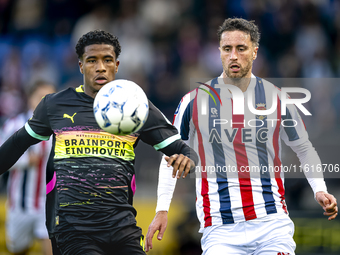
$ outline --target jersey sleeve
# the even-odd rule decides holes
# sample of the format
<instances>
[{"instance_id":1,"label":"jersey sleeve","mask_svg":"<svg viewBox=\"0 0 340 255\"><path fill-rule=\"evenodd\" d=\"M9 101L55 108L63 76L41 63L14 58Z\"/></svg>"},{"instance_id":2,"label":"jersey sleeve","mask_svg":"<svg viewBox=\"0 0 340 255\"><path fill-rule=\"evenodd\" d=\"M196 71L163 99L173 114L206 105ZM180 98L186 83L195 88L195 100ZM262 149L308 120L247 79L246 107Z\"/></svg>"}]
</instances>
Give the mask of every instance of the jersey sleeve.
<instances>
[{"instance_id":1,"label":"jersey sleeve","mask_svg":"<svg viewBox=\"0 0 340 255\"><path fill-rule=\"evenodd\" d=\"M160 150L166 147L175 141L181 138L176 129L158 109L149 101L149 115L147 120L145 124L144 124L140 133L140 139L146 143L152 145L156 150Z\"/></svg>"},{"instance_id":2,"label":"jersey sleeve","mask_svg":"<svg viewBox=\"0 0 340 255\"><path fill-rule=\"evenodd\" d=\"M50 127L48 120L47 109L47 105L46 101L48 96L44 97L36 108L31 119L28 120L24 126L16 132L1 145L0 150L0 162L2 162L0 169L0 174L6 171L13 166L29 147L43 140L48 140L50 136L53 132Z\"/></svg>"},{"instance_id":3,"label":"jersey sleeve","mask_svg":"<svg viewBox=\"0 0 340 255\"><path fill-rule=\"evenodd\" d=\"M167 163L165 160L163 155L160 165L159 170L159 175L157 193L157 201L156 212L161 211L168 211L170 207L171 202L175 188L177 179L172 177L172 167L167 167ZM177 129L181 136L182 140L188 144L190 136L190 130L191 110L190 97L188 93L180 102L175 112L173 124Z\"/></svg>"},{"instance_id":4,"label":"jersey sleeve","mask_svg":"<svg viewBox=\"0 0 340 255\"><path fill-rule=\"evenodd\" d=\"M25 114L20 114L20 115L12 119L8 119L4 124L0 132L0 144L2 144L17 131L24 125L25 121L23 115ZM16 162L13 166L12 168L22 168L26 167L29 163L29 155L28 153L24 153Z\"/></svg>"},{"instance_id":5,"label":"jersey sleeve","mask_svg":"<svg viewBox=\"0 0 340 255\"><path fill-rule=\"evenodd\" d=\"M53 132L50 126L48 115L48 95L47 94L41 101L36 108L31 119L30 118L26 124L25 123L25 128L28 134L34 138L38 139L39 140L49 140L49 138L53 133Z\"/></svg>"},{"instance_id":6,"label":"jersey sleeve","mask_svg":"<svg viewBox=\"0 0 340 255\"><path fill-rule=\"evenodd\" d=\"M312 168L317 170L318 166L322 166L322 164L319 156L315 149L310 141L307 141L297 146L291 146L292 150L296 153L299 159L305 175L314 193L314 197L315 197L317 192L322 191L326 192L327 194L327 188L326 184L324 180L323 173L322 171L313 171L309 170Z\"/></svg>"},{"instance_id":7,"label":"jersey sleeve","mask_svg":"<svg viewBox=\"0 0 340 255\"><path fill-rule=\"evenodd\" d=\"M21 128L16 132L9 138L0 146L0 175L12 167L26 150L32 145L37 143L41 141L29 135L25 129L26 128Z\"/></svg>"},{"instance_id":8,"label":"jersey sleeve","mask_svg":"<svg viewBox=\"0 0 340 255\"><path fill-rule=\"evenodd\" d=\"M173 124L177 129L183 141L187 141L191 138L190 137L193 132L192 128L190 124L192 118L192 114L193 98L191 98L191 94L190 93L188 94L182 98L175 112L174 117Z\"/></svg>"},{"instance_id":9,"label":"jersey sleeve","mask_svg":"<svg viewBox=\"0 0 340 255\"><path fill-rule=\"evenodd\" d=\"M281 116L282 120L280 130L280 135L283 141L289 146L297 146L307 141L308 141L308 133L307 133L305 125L295 105L287 105L286 110L286 115Z\"/></svg>"}]
</instances>

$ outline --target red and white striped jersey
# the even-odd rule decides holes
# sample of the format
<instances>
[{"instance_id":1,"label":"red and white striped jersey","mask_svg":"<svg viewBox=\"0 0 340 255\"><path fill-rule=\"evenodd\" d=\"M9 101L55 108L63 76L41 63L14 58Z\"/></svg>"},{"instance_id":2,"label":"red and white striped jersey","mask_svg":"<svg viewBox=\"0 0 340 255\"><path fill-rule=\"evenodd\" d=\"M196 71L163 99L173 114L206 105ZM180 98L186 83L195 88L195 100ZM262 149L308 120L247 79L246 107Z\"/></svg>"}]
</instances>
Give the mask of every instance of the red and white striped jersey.
<instances>
[{"instance_id":1,"label":"red and white striped jersey","mask_svg":"<svg viewBox=\"0 0 340 255\"><path fill-rule=\"evenodd\" d=\"M10 170L7 188L7 206L10 211L23 211L29 213L45 212L46 188L46 166L51 148L51 140L47 141L43 141L30 147L22 156ZM7 120L4 124L1 131L1 144L5 141L16 131L25 125L28 119L32 116L32 112L26 112L28 113L23 113L13 118ZM39 157L39 161L37 166L30 166L29 161L29 153L33 153Z\"/></svg>"},{"instance_id":2,"label":"red and white striped jersey","mask_svg":"<svg viewBox=\"0 0 340 255\"><path fill-rule=\"evenodd\" d=\"M270 83L253 75L247 90L247 95L251 96L254 109L261 110L271 109L273 101L272 94L275 90L277 99L276 109L271 115L256 115L251 112L245 102L244 114L240 115L233 114L233 97L228 89L223 89L223 79L216 78L207 83L192 91L183 97L175 113L173 124L177 127L183 140L188 142L193 149L198 153L200 161L196 169L196 210L202 229L207 226L225 224L257 219L276 213L287 213L285 201L284 175L281 169L281 139L289 146L296 146L308 141L308 135L303 122L295 106L287 104L286 115L281 115L281 103L280 90Z\"/></svg>"}]
</instances>

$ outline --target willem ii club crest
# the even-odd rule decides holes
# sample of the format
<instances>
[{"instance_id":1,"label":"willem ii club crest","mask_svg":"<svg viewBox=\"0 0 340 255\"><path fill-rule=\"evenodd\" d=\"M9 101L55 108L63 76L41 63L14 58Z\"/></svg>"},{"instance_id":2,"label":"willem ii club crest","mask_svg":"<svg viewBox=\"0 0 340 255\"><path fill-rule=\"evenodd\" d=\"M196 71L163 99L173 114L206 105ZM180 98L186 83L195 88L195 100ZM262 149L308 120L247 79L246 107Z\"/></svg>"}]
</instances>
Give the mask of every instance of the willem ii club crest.
<instances>
[{"instance_id":1,"label":"willem ii club crest","mask_svg":"<svg viewBox=\"0 0 340 255\"><path fill-rule=\"evenodd\" d=\"M260 104L256 104L256 110L266 110L266 104L262 103L258 103ZM256 118L260 119L261 120L262 120L268 116L265 115L256 115Z\"/></svg>"}]
</instances>

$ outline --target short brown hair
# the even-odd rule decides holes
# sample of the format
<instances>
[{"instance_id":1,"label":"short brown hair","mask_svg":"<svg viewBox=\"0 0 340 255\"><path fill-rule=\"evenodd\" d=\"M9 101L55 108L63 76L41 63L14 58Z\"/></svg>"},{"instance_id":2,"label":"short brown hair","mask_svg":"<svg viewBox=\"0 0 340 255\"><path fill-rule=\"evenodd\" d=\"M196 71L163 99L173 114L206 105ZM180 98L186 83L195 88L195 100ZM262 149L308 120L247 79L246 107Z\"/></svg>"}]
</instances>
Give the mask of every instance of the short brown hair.
<instances>
[{"instance_id":1,"label":"short brown hair","mask_svg":"<svg viewBox=\"0 0 340 255\"><path fill-rule=\"evenodd\" d=\"M27 97L31 97L36 91L42 87L49 86L53 88L55 90L56 90L55 86L51 82L44 80L39 80L35 81L31 86L30 85L26 91L27 95Z\"/></svg>"},{"instance_id":2,"label":"short brown hair","mask_svg":"<svg viewBox=\"0 0 340 255\"><path fill-rule=\"evenodd\" d=\"M257 25L255 25L254 21L250 21L240 18L227 18L219 28L217 32L219 43L223 32L228 31L242 31L250 35L252 43L257 47L259 46L260 34Z\"/></svg>"}]
</instances>

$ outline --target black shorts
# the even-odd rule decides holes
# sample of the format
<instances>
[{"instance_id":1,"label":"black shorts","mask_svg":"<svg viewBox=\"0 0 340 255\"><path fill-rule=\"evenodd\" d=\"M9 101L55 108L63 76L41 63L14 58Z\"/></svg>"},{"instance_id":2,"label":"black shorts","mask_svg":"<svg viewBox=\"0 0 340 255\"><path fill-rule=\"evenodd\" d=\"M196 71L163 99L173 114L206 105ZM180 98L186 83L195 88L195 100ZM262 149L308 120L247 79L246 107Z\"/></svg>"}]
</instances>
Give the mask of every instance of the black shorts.
<instances>
[{"instance_id":1,"label":"black shorts","mask_svg":"<svg viewBox=\"0 0 340 255\"><path fill-rule=\"evenodd\" d=\"M126 255L145 255L144 248L144 239L141 228L134 225L121 228L110 231L92 232L69 232L58 234L55 237L56 243L62 255Z\"/></svg>"}]
</instances>

